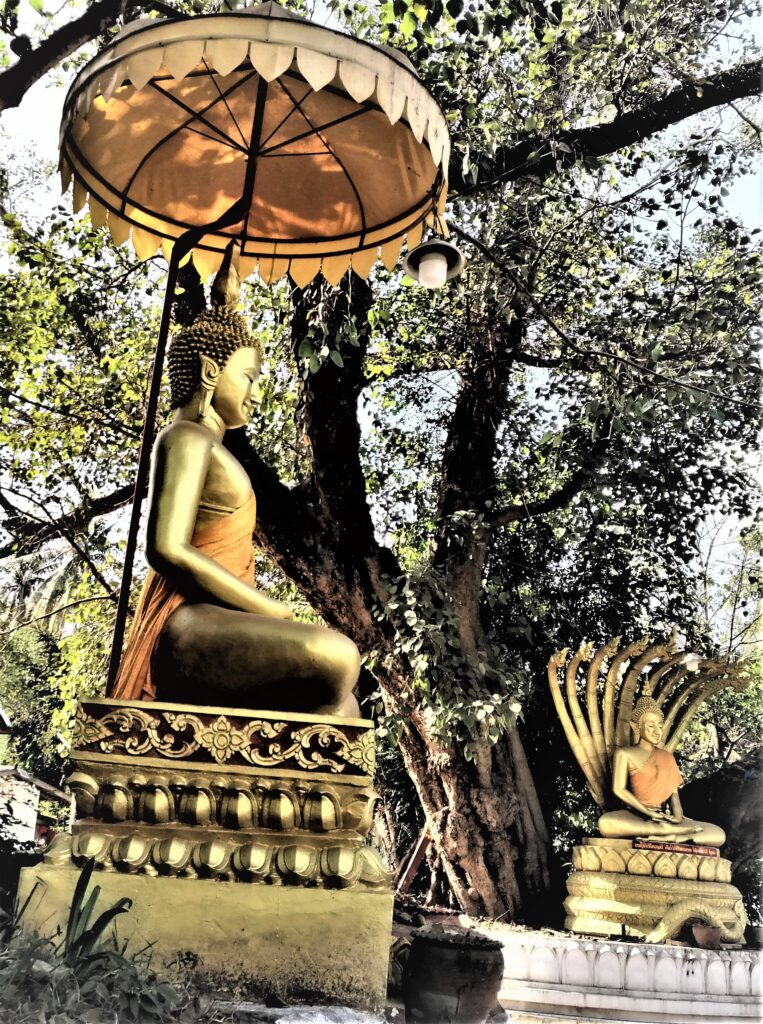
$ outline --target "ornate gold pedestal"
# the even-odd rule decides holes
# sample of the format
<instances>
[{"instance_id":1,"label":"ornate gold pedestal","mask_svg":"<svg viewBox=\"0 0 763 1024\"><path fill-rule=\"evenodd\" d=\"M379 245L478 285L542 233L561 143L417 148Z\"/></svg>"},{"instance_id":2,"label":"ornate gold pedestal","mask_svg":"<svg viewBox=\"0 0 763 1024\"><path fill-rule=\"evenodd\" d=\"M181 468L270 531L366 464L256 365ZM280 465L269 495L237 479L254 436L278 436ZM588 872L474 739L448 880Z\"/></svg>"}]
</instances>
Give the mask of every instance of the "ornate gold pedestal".
<instances>
[{"instance_id":1,"label":"ornate gold pedestal","mask_svg":"<svg viewBox=\"0 0 763 1024\"><path fill-rule=\"evenodd\" d=\"M41 866L24 870L18 896L23 903L38 879L42 881L23 917L24 926L48 934L65 921L79 866L92 857L103 871L98 880L105 905L124 895L134 900L131 911L119 919L119 931L134 950L153 942L154 964L199 961L201 972L234 980L251 994L330 1000L360 1006L377 1006L384 1000L392 913L390 877L375 851L363 842L372 822L374 745L371 723L364 720L100 699L80 705L73 743L74 771L68 782L76 798L77 818L71 834L57 838Z\"/></svg>"},{"instance_id":2,"label":"ornate gold pedestal","mask_svg":"<svg viewBox=\"0 0 763 1024\"><path fill-rule=\"evenodd\" d=\"M635 936L651 943L663 942L676 936L688 920L698 920L721 927L721 940L728 943L742 943L747 920L739 890L731 884L731 863L724 858L685 852L686 847L675 845L676 853L668 849L638 849L631 840L588 838L573 850L573 871L568 878L565 927L579 934L607 936ZM653 844L667 848L671 844Z\"/></svg>"}]
</instances>

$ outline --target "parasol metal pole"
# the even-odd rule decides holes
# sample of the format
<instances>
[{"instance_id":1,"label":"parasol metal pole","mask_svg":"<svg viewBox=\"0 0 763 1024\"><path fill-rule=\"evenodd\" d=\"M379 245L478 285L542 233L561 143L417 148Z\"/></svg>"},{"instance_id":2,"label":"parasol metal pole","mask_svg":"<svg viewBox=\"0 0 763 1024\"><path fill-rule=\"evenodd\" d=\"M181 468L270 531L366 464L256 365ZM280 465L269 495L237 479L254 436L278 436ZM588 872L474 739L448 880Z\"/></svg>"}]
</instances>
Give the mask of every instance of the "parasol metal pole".
<instances>
[{"instance_id":1,"label":"parasol metal pole","mask_svg":"<svg viewBox=\"0 0 763 1024\"><path fill-rule=\"evenodd\" d=\"M254 189L266 102L268 90L268 82L260 76L258 86L251 132L248 157L242 194L247 210L243 221L242 235L246 233L249 212L253 201Z\"/></svg>"},{"instance_id":2,"label":"parasol metal pole","mask_svg":"<svg viewBox=\"0 0 763 1024\"><path fill-rule=\"evenodd\" d=\"M133 568L140 522L143 495L147 487L165 353L172 316L172 308L180 261L200 240L207 232L243 222L243 232L246 232L246 220L252 203L268 87L268 83L260 77L255 105L246 171L241 197L213 224L191 229L177 239L171 251L160 328L153 362L130 521L125 552L125 556L107 676L107 695L112 693L120 665L127 619Z\"/></svg>"},{"instance_id":3,"label":"parasol metal pole","mask_svg":"<svg viewBox=\"0 0 763 1024\"><path fill-rule=\"evenodd\" d=\"M170 258L159 332L153 361L130 520L126 544L124 565L120 588L107 676L107 695L112 692L119 668L128 613L133 566L137 544L143 495L147 485L164 361L164 357L171 320L172 308L177 280L179 262L183 254L178 252L179 244L173 246Z\"/></svg>"}]
</instances>

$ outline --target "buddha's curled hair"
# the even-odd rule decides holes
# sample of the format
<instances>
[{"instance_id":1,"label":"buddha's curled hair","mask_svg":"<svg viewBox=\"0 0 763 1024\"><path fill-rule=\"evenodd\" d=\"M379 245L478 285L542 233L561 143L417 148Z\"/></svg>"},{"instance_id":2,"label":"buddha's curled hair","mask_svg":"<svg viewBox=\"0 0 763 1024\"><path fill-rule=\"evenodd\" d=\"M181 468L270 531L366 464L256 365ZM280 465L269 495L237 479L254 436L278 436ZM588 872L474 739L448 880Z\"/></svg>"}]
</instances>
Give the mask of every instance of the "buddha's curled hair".
<instances>
[{"instance_id":1,"label":"buddha's curled hair","mask_svg":"<svg viewBox=\"0 0 763 1024\"><path fill-rule=\"evenodd\" d=\"M630 723L637 728L644 714L652 712L657 712L663 719L664 717L661 708L657 701L651 697L647 696L642 696L634 703L630 718Z\"/></svg>"},{"instance_id":2,"label":"buddha's curled hair","mask_svg":"<svg viewBox=\"0 0 763 1024\"><path fill-rule=\"evenodd\" d=\"M244 317L227 306L217 305L203 312L188 326L183 328L174 338L168 351L168 369L172 408L178 408L186 404L193 396L201 382L201 355L213 359L222 370L234 352L243 347L251 347L260 352L260 346L252 335Z\"/></svg>"}]
</instances>

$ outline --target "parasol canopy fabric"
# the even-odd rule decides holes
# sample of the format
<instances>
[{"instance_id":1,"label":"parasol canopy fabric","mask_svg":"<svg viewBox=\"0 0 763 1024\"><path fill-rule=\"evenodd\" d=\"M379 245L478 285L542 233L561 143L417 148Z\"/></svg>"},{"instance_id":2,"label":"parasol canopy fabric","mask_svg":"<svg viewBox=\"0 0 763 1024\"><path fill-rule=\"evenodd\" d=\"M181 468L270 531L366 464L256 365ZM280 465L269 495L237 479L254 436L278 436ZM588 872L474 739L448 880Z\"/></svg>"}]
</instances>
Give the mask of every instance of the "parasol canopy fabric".
<instances>
[{"instance_id":1,"label":"parasol canopy fabric","mask_svg":"<svg viewBox=\"0 0 763 1024\"><path fill-rule=\"evenodd\" d=\"M140 259L152 257L161 246L168 259L174 240L190 229L211 226L245 194L247 212L234 224L206 232L191 255L203 279L216 270L232 237L241 241L240 277L257 271L267 284L288 273L302 287L320 271L333 284L351 267L364 278L379 258L391 270L405 240L410 249L420 241L425 224L438 225L445 206L450 145L445 117L404 56L389 48L365 43L287 12L274 2L240 11L178 20L149 20L131 24L79 73L66 98L61 132L61 173L65 190L73 177L75 211L88 202L94 225L108 227L117 245L130 239Z\"/></svg>"}]
</instances>

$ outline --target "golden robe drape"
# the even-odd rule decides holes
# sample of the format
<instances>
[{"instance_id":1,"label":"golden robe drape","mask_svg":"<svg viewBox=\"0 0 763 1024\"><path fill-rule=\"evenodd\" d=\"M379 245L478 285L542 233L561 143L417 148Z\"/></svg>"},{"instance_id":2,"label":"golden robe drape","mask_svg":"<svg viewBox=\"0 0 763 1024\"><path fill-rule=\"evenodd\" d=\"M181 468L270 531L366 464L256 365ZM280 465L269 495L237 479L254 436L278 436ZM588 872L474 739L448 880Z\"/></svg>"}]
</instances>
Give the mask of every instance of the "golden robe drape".
<instances>
[{"instance_id":1,"label":"golden robe drape","mask_svg":"<svg viewBox=\"0 0 763 1024\"><path fill-rule=\"evenodd\" d=\"M113 689L109 697L122 700L154 700L156 696L156 684L152 677L151 660L162 631L171 614L187 601L185 596L159 574L150 569L144 584L128 642ZM193 546L245 582L254 585L254 557L252 537L256 516L256 502L253 494L247 503L221 519L206 526L194 534L191 540Z\"/></svg>"}]
</instances>

